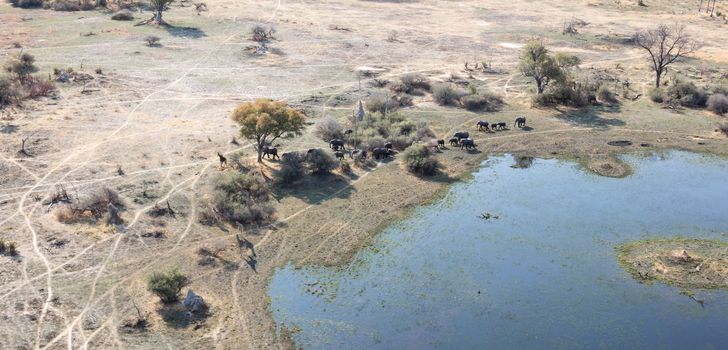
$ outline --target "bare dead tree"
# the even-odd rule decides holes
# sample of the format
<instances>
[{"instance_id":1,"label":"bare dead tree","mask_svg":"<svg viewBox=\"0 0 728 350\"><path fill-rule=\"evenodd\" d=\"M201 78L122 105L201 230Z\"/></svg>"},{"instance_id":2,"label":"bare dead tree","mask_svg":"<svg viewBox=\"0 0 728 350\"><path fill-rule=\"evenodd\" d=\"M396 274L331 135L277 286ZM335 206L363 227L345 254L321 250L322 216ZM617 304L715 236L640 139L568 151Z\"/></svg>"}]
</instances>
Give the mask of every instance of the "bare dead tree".
<instances>
[{"instance_id":1,"label":"bare dead tree","mask_svg":"<svg viewBox=\"0 0 728 350\"><path fill-rule=\"evenodd\" d=\"M698 11L699 12L701 11L703 2L704 2L704 0L700 0Z\"/></svg>"},{"instance_id":2,"label":"bare dead tree","mask_svg":"<svg viewBox=\"0 0 728 350\"><path fill-rule=\"evenodd\" d=\"M661 78L666 72L668 66L680 60L689 54L697 50L699 46L690 36L685 30L685 26L677 24L672 26L661 24L657 28L649 30L644 30L636 33L633 38L633 42L648 53L651 61L652 69L655 73L655 86L659 88L661 84Z\"/></svg>"},{"instance_id":3,"label":"bare dead tree","mask_svg":"<svg viewBox=\"0 0 728 350\"><path fill-rule=\"evenodd\" d=\"M25 148L26 142L36 133L32 133L26 136L21 139L21 149L18 151L19 153L29 157L31 156L27 151Z\"/></svg>"}]
</instances>

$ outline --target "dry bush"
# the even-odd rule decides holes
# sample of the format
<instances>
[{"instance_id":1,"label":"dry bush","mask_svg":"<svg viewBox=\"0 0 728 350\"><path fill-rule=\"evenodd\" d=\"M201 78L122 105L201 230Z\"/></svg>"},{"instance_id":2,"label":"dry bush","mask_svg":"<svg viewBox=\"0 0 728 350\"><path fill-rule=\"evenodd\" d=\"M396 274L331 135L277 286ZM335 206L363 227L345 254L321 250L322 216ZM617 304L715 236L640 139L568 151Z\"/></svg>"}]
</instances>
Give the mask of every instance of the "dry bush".
<instances>
[{"instance_id":1,"label":"dry bush","mask_svg":"<svg viewBox=\"0 0 728 350\"><path fill-rule=\"evenodd\" d=\"M534 97L534 103L541 106L562 105L576 107L583 107L589 105L590 96L593 96L586 85L581 84L577 84L576 88L573 88L571 82L561 82L549 87L544 93L538 94Z\"/></svg>"},{"instance_id":2,"label":"dry bush","mask_svg":"<svg viewBox=\"0 0 728 350\"><path fill-rule=\"evenodd\" d=\"M610 103L615 103L617 102L616 95L605 85L600 85L597 91L596 95L599 100L600 101Z\"/></svg>"},{"instance_id":3,"label":"dry bush","mask_svg":"<svg viewBox=\"0 0 728 350\"><path fill-rule=\"evenodd\" d=\"M160 41L161 39L158 37L153 35L149 35L144 38L144 40L149 47L156 47L161 46Z\"/></svg>"},{"instance_id":4,"label":"dry bush","mask_svg":"<svg viewBox=\"0 0 728 350\"><path fill-rule=\"evenodd\" d=\"M0 255L17 256L18 254L17 248L17 244L13 242L5 241L2 239L0 239Z\"/></svg>"},{"instance_id":5,"label":"dry bush","mask_svg":"<svg viewBox=\"0 0 728 350\"><path fill-rule=\"evenodd\" d=\"M489 92L483 92L462 97L460 101L465 108L471 111L483 111L490 112L499 110L503 106L503 101L501 97L496 95Z\"/></svg>"},{"instance_id":6,"label":"dry bush","mask_svg":"<svg viewBox=\"0 0 728 350\"><path fill-rule=\"evenodd\" d=\"M404 93L414 95L422 95L425 91L430 91L431 87L429 79L423 75L418 73L409 73L401 76L399 80L395 82L390 85L390 89L396 93Z\"/></svg>"},{"instance_id":7,"label":"dry bush","mask_svg":"<svg viewBox=\"0 0 728 350\"><path fill-rule=\"evenodd\" d=\"M84 221L95 222L103 218L105 223L114 224L121 222L118 216L117 208L123 208L124 204L116 191L106 187L102 187L92 191L82 198L78 198L73 202L62 206L56 209L55 213L56 219L60 222L68 224Z\"/></svg>"},{"instance_id":8,"label":"dry bush","mask_svg":"<svg viewBox=\"0 0 728 350\"><path fill-rule=\"evenodd\" d=\"M261 25L257 25L252 28L251 33L251 39L256 42L263 43L274 39L274 35L276 31L274 27L267 28Z\"/></svg>"},{"instance_id":9,"label":"dry bush","mask_svg":"<svg viewBox=\"0 0 728 350\"><path fill-rule=\"evenodd\" d=\"M21 99L23 94L17 85L10 79L0 76L0 107L16 103Z\"/></svg>"},{"instance_id":10,"label":"dry bush","mask_svg":"<svg viewBox=\"0 0 728 350\"><path fill-rule=\"evenodd\" d=\"M54 1L51 3L46 3L44 7L48 8L55 11L64 11L73 12L82 10L82 6L79 2L63 1Z\"/></svg>"},{"instance_id":11,"label":"dry bush","mask_svg":"<svg viewBox=\"0 0 728 350\"><path fill-rule=\"evenodd\" d=\"M213 179L212 184L213 189L210 203L211 211L226 221L244 224L262 224L272 219L275 210L270 201L270 192L263 177L259 175L243 174L236 171L227 171Z\"/></svg>"},{"instance_id":12,"label":"dry bush","mask_svg":"<svg viewBox=\"0 0 728 350\"><path fill-rule=\"evenodd\" d=\"M659 88L654 88L650 90L649 94L650 100L656 103L663 103L665 99L665 95L663 90Z\"/></svg>"},{"instance_id":13,"label":"dry bush","mask_svg":"<svg viewBox=\"0 0 728 350\"><path fill-rule=\"evenodd\" d=\"M32 77L26 80L27 90L27 94L29 98L47 97L52 95L56 92L56 88L52 81L47 80L42 78Z\"/></svg>"},{"instance_id":14,"label":"dry bush","mask_svg":"<svg viewBox=\"0 0 728 350\"><path fill-rule=\"evenodd\" d=\"M364 149L370 149L383 147L385 143L391 142L395 149L402 150L410 146L413 142L431 137L432 133L425 122L417 123L396 113L389 114L385 117L382 113L372 113L363 121L358 124L358 133L364 141Z\"/></svg>"},{"instance_id":15,"label":"dry bush","mask_svg":"<svg viewBox=\"0 0 728 350\"><path fill-rule=\"evenodd\" d=\"M377 95L373 95L367 100L365 104L367 111L372 112L376 112L383 113L392 112L399 108L399 102L393 98L387 98L387 96Z\"/></svg>"},{"instance_id":16,"label":"dry bush","mask_svg":"<svg viewBox=\"0 0 728 350\"><path fill-rule=\"evenodd\" d=\"M324 118L316 124L315 133L318 137L327 142L333 139L343 138L344 134L344 128L342 124L338 122L335 118L329 116Z\"/></svg>"},{"instance_id":17,"label":"dry bush","mask_svg":"<svg viewBox=\"0 0 728 350\"><path fill-rule=\"evenodd\" d=\"M724 115L722 114L728 113L728 96L721 94L714 94L710 96L707 102L707 108L711 111L719 115Z\"/></svg>"},{"instance_id":18,"label":"dry bush","mask_svg":"<svg viewBox=\"0 0 728 350\"><path fill-rule=\"evenodd\" d=\"M111 17L112 20L125 21L130 21L134 19L133 13L129 10L127 9L123 9L113 14Z\"/></svg>"},{"instance_id":19,"label":"dry bush","mask_svg":"<svg viewBox=\"0 0 728 350\"><path fill-rule=\"evenodd\" d=\"M458 102L465 94L462 90L451 84L438 84L433 89L433 100L440 105L456 105Z\"/></svg>"},{"instance_id":20,"label":"dry bush","mask_svg":"<svg viewBox=\"0 0 728 350\"><path fill-rule=\"evenodd\" d=\"M728 136L728 123L720 123L718 126L718 131L722 132L724 135Z\"/></svg>"}]
</instances>

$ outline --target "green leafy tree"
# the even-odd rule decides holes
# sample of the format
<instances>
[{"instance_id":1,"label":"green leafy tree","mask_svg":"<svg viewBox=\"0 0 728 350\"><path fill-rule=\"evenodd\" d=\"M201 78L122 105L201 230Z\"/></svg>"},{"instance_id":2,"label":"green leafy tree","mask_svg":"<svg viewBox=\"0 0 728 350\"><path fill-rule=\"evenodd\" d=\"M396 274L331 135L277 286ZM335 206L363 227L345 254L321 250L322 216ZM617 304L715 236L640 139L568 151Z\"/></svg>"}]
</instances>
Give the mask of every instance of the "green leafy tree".
<instances>
[{"instance_id":1,"label":"green leafy tree","mask_svg":"<svg viewBox=\"0 0 728 350\"><path fill-rule=\"evenodd\" d=\"M164 272L156 272L149 276L147 283L148 290L156 294L163 303L169 303L177 301L180 292L183 287L189 284L189 279L175 268L174 268Z\"/></svg>"},{"instance_id":2,"label":"green leafy tree","mask_svg":"<svg viewBox=\"0 0 728 350\"><path fill-rule=\"evenodd\" d=\"M283 102L266 99L259 99L253 102L249 102L239 105L233 112L231 117L236 123L240 125L240 134L241 136L254 142L256 146L258 154L258 162L262 162L262 157L264 148L285 134L290 133L297 135L301 135L304 128L305 117L302 113L289 107Z\"/></svg>"},{"instance_id":3,"label":"green leafy tree","mask_svg":"<svg viewBox=\"0 0 728 350\"><path fill-rule=\"evenodd\" d=\"M535 39L528 41L521 54L519 64L519 69L524 76L533 78L536 84L538 94L542 94L551 81L564 79L564 72L560 64L568 64L573 63L567 61L565 57L563 62L559 62L553 57L549 53L548 49L544 46L542 40Z\"/></svg>"}]
</instances>

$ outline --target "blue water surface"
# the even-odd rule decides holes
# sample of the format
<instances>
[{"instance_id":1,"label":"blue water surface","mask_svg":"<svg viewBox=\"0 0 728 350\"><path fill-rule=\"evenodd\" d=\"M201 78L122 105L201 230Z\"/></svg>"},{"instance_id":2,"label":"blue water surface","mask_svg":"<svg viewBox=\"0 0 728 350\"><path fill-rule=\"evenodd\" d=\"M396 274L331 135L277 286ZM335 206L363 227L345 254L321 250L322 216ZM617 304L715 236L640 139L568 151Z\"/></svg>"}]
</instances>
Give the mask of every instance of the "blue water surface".
<instances>
[{"instance_id":1,"label":"blue water surface","mask_svg":"<svg viewBox=\"0 0 728 350\"><path fill-rule=\"evenodd\" d=\"M489 158L471 180L453 185L443 199L414 211L411 216L380 233L373 245L357 254L352 264L343 268L294 268L290 265L276 271L270 283L271 309L276 321L296 330L294 340L306 349L568 349L577 348L636 349L728 349L728 292L696 290L696 298L706 301L704 308L672 287L660 284L641 284L631 278L616 262L614 247L618 244L644 238L679 236L728 240L728 160L678 151L623 158L634 168L634 175L621 179L602 177L586 172L573 162L536 159L528 169L514 168L515 160L510 156ZM499 218L481 219L484 211Z\"/></svg>"}]
</instances>

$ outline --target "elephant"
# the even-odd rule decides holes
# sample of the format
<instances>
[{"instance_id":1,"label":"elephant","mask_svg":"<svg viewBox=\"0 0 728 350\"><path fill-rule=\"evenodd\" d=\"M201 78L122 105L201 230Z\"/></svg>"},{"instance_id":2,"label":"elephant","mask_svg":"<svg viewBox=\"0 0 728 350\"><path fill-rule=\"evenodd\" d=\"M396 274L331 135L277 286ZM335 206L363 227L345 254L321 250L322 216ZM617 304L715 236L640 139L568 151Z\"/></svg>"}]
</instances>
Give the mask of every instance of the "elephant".
<instances>
[{"instance_id":1,"label":"elephant","mask_svg":"<svg viewBox=\"0 0 728 350\"><path fill-rule=\"evenodd\" d=\"M345 148L345 141L341 139L331 139L329 143L331 149L337 150L340 148Z\"/></svg>"},{"instance_id":2,"label":"elephant","mask_svg":"<svg viewBox=\"0 0 728 350\"><path fill-rule=\"evenodd\" d=\"M454 133L454 137L458 139L458 141L462 139L469 138L469 133L467 132L461 131Z\"/></svg>"},{"instance_id":3,"label":"elephant","mask_svg":"<svg viewBox=\"0 0 728 350\"><path fill-rule=\"evenodd\" d=\"M457 137L454 137L449 139L449 143L453 146L454 146L458 145L459 141Z\"/></svg>"},{"instance_id":4,"label":"elephant","mask_svg":"<svg viewBox=\"0 0 728 350\"><path fill-rule=\"evenodd\" d=\"M461 149L465 149L464 148L468 149L475 148L475 144L473 139L468 138L460 140L460 145Z\"/></svg>"},{"instance_id":5,"label":"elephant","mask_svg":"<svg viewBox=\"0 0 728 350\"><path fill-rule=\"evenodd\" d=\"M340 151L337 151L334 153L336 158L342 160L344 159L344 152Z\"/></svg>"},{"instance_id":6,"label":"elephant","mask_svg":"<svg viewBox=\"0 0 728 350\"><path fill-rule=\"evenodd\" d=\"M486 121L482 121L482 120L477 122L478 131L483 131L484 128L485 130L486 131L490 131L488 122Z\"/></svg>"},{"instance_id":7,"label":"elephant","mask_svg":"<svg viewBox=\"0 0 728 350\"><path fill-rule=\"evenodd\" d=\"M499 129L501 130L505 130L507 127L507 123L505 122L500 122L497 124Z\"/></svg>"},{"instance_id":8,"label":"elephant","mask_svg":"<svg viewBox=\"0 0 728 350\"><path fill-rule=\"evenodd\" d=\"M386 148L375 148L372 150L372 154L375 159L386 158L388 158L391 154L391 150Z\"/></svg>"},{"instance_id":9,"label":"elephant","mask_svg":"<svg viewBox=\"0 0 728 350\"><path fill-rule=\"evenodd\" d=\"M391 150L393 148L393 144L390 142L391 143L387 143L384 145L384 149L385 148L389 150Z\"/></svg>"},{"instance_id":10,"label":"elephant","mask_svg":"<svg viewBox=\"0 0 728 350\"><path fill-rule=\"evenodd\" d=\"M265 146L262 151L263 152L263 156L267 156L269 158L276 159L280 159L279 155L278 157L278 152L277 148L273 147Z\"/></svg>"},{"instance_id":11,"label":"elephant","mask_svg":"<svg viewBox=\"0 0 728 350\"><path fill-rule=\"evenodd\" d=\"M522 128L526 126L526 118L524 117L517 117L515 120L514 125L515 127Z\"/></svg>"},{"instance_id":12,"label":"elephant","mask_svg":"<svg viewBox=\"0 0 728 350\"><path fill-rule=\"evenodd\" d=\"M437 139L437 147L440 148L444 148L445 146L445 141L443 139L439 139L438 141Z\"/></svg>"}]
</instances>

